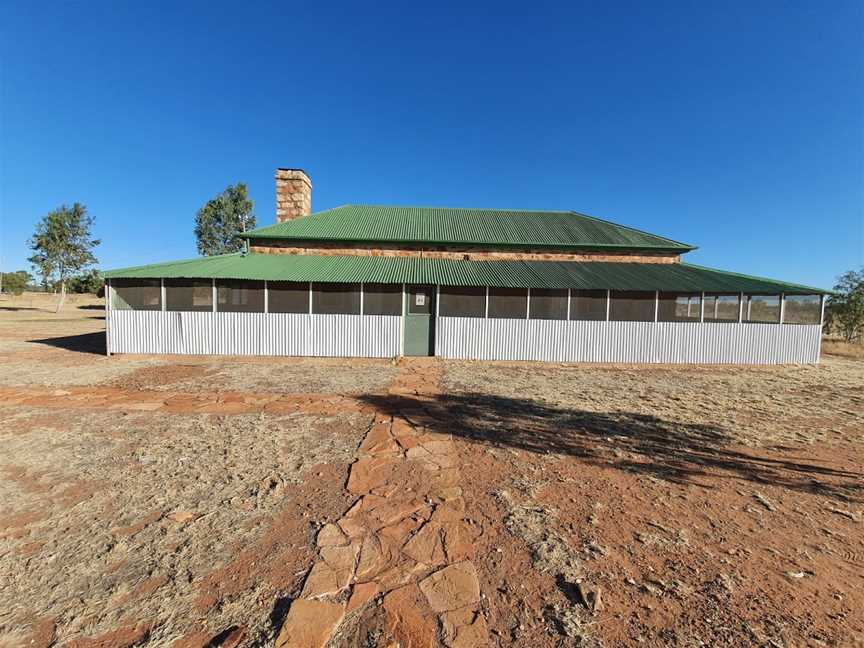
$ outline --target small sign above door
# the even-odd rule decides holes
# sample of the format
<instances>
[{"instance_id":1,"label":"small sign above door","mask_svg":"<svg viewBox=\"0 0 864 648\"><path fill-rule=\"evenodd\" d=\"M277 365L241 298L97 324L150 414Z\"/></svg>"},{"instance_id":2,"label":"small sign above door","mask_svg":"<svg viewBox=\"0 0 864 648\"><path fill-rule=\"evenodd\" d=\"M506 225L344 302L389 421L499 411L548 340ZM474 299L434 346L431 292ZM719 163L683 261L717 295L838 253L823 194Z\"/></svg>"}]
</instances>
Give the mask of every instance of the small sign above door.
<instances>
[{"instance_id":1,"label":"small sign above door","mask_svg":"<svg viewBox=\"0 0 864 648\"><path fill-rule=\"evenodd\" d=\"M417 293L415 296L415 304L418 306L424 306L425 304L426 298L425 293Z\"/></svg>"}]
</instances>

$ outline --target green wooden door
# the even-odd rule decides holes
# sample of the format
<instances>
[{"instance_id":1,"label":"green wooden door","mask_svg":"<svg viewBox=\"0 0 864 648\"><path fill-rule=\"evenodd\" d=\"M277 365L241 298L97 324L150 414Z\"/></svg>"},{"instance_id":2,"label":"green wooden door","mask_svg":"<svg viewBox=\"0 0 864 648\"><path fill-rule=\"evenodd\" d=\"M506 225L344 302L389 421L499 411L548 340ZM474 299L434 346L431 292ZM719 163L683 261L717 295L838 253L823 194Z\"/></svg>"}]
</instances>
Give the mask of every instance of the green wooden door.
<instances>
[{"instance_id":1,"label":"green wooden door","mask_svg":"<svg viewBox=\"0 0 864 648\"><path fill-rule=\"evenodd\" d=\"M436 310L435 305L435 287L431 285L408 285L405 296L406 302L404 321L404 356L434 356L434 327Z\"/></svg>"}]
</instances>

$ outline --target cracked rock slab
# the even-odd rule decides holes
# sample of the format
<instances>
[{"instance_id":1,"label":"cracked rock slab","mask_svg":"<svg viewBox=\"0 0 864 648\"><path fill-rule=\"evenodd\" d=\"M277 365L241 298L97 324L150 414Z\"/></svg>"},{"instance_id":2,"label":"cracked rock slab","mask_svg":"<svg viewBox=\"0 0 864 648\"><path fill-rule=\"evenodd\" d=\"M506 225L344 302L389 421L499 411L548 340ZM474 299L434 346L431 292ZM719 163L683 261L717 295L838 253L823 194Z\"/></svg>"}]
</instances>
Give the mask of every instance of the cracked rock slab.
<instances>
[{"instance_id":1,"label":"cracked rock slab","mask_svg":"<svg viewBox=\"0 0 864 648\"><path fill-rule=\"evenodd\" d=\"M480 602L480 588L475 567L472 563L465 561L444 568L427 577L419 583L419 587L425 596L431 608L438 613L450 611Z\"/></svg>"}]
</instances>

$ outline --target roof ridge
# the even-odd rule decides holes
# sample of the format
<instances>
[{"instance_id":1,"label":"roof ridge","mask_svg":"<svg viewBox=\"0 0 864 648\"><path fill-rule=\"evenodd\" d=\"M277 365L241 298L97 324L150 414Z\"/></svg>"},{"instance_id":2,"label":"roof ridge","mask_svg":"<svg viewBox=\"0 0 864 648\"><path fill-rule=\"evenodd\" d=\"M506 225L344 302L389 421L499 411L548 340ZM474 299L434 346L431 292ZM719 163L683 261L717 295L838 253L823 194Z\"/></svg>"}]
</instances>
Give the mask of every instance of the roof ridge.
<instances>
[{"instance_id":1,"label":"roof ridge","mask_svg":"<svg viewBox=\"0 0 864 648\"><path fill-rule=\"evenodd\" d=\"M650 232L626 225L584 213L572 210L572 213L599 222L630 230L637 233L662 239L678 245L689 247L690 251L698 249L698 246L696 246Z\"/></svg>"},{"instance_id":2,"label":"roof ridge","mask_svg":"<svg viewBox=\"0 0 864 648\"><path fill-rule=\"evenodd\" d=\"M663 249L680 253L695 250L695 246L663 236L573 210L509 209L482 207L449 207L349 203L239 234L243 238L307 238L314 240L375 241L394 241L439 244L473 243L509 247L523 245L570 248Z\"/></svg>"},{"instance_id":3,"label":"roof ridge","mask_svg":"<svg viewBox=\"0 0 864 648\"><path fill-rule=\"evenodd\" d=\"M398 209L436 209L458 211L490 211L507 212L516 214L523 213L538 213L561 214L578 213L571 210L551 210L547 209L513 208L481 207L453 207L441 206L419 205L395 205L364 203L348 203L339 207L368 207Z\"/></svg>"}]
</instances>

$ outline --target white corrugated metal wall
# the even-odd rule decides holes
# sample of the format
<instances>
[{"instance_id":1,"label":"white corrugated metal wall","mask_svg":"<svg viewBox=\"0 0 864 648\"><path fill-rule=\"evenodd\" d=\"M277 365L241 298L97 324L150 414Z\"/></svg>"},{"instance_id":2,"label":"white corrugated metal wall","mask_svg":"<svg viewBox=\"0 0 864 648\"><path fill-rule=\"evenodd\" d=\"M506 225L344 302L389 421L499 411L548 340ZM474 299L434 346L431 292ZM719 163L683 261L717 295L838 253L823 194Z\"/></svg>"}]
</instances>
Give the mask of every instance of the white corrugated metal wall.
<instances>
[{"instance_id":1,"label":"white corrugated metal wall","mask_svg":"<svg viewBox=\"0 0 864 648\"><path fill-rule=\"evenodd\" d=\"M760 364L818 363L821 329L820 325L722 323L610 322L439 317L436 329L436 355L448 358L490 360L528 360L568 362L647 363L727 363Z\"/></svg>"},{"instance_id":2,"label":"white corrugated metal wall","mask_svg":"<svg viewBox=\"0 0 864 648\"><path fill-rule=\"evenodd\" d=\"M113 310L107 316L108 353L261 355L287 356L386 357L394 357L400 354L401 316L369 316L347 315L185 312Z\"/></svg>"},{"instance_id":3,"label":"white corrugated metal wall","mask_svg":"<svg viewBox=\"0 0 864 648\"><path fill-rule=\"evenodd\" d=\"M817 325L730 323L678 323L529 320L439 317L436 328L435 352L439 357L463 359L633 363L734 363L753 364L818 363L821 327ZM390 316L128 311L111 311L108 321L108 350L112 353L370 357L392 357L400 354L402 317Z\"/></svg>"}]
</instances>

